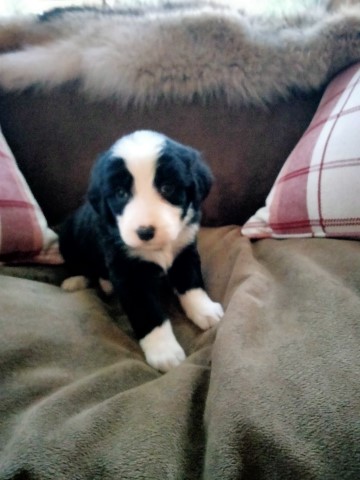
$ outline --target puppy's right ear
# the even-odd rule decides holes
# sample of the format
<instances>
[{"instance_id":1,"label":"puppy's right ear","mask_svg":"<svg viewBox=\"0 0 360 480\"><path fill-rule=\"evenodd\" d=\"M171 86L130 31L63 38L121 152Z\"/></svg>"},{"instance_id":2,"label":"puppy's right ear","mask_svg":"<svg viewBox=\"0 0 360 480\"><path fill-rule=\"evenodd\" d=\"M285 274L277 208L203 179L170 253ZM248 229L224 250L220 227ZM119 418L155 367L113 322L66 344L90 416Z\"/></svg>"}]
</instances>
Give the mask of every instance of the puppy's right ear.
<instances>
[{"instance_id":1,"label":"puppy's right ear","mask_svg":"<svg viewBox=\"0 0 360 480\"><path fill-rule=\"evenodd\" d=\"M87 198L89 202L95 211L100 215L106 215L106 208L105 193L106 187L104 184L106 164L110 155L107 151L99 156L96 162L93 167L91 172L89 185L87 193Z\"/></svg>"}]
</instances>

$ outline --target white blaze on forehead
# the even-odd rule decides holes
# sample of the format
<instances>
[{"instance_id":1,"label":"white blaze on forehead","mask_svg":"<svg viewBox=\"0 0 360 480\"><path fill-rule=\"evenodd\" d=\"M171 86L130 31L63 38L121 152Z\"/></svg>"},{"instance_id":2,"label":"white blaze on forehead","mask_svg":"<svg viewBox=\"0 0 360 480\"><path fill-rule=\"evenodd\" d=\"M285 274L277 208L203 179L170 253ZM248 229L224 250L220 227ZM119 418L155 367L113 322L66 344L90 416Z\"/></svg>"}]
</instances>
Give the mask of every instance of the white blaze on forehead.
<instances>
[{"instance_id":1,"label":"white blaze on forehead","mask_svg":"<svg viewBox=\"0 0 360 480\"><path fill-rule=\"evenodd\" d=\"M159 264L166 269L171 264L178 245L183 243L182 233L186 225L181 217L182 211L181 207L172 204L164 199L157 190L154 184L158 159L164 149L166 139L164 135L151 131L138 131L119 140L112 148L113 155L123 159L127 169L133 178L132 194L121 214L117 216L117 222L120 234L124 242L131 248L134 255ZM154 230L154 237L148 241L143 241L138 234L138 229L143 226L152 226Z\"/></svg>"},{"instance_id":2,"label":"white blaze on forehead","mask_svg":"<svg viewBox=\"0 0 360 480\"><path fill-rule=\"evenodd\" d=\"M112 148L113 153L115 156L123 159L127 168L134 178L135 184L135 189L138 190L142 187L136 184L151 181L151 185L154 179L156 162L163 147L166 137L159 133L147 130L142 130L126 136L117 141Z\"/></svg>"}]
</instances>

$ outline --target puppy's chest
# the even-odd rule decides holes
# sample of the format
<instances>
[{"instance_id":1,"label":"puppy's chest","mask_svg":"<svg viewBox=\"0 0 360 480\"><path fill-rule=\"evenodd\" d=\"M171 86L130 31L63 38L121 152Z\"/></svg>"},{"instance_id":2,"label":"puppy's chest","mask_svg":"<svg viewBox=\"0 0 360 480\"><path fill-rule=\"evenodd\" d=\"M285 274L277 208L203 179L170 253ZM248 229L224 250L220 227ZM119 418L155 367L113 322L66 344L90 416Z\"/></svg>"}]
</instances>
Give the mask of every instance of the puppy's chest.
<instances>
[{"instance_id":1,"label":"puppy's chest","mask_svg":"<svg viewBox=\"0 0 360 480\"><path fill-rule=\"evenodd\" d=\"M188 245L193 242L197 233L199 227L197 223L186 227L181 233L177 239L160 250L144 250L138 249L134 250L133 254L138 257L144 260L154 263L158 265L165 271L169 269L173 263L177 255Z\"/></svg>"},{"instance_id":2,"label":"puppy's chest","mask_svg":"<svg viewBox=\"0 0 360 480\"><path fill-rule=\"evenodd\" d=\"M144 252L139 255L142 259L159 265L164 271L168 270L174 261L175 255L172 248L167 248L162 250L156 251L150 251Z\"/></svg>"}]
</instances>

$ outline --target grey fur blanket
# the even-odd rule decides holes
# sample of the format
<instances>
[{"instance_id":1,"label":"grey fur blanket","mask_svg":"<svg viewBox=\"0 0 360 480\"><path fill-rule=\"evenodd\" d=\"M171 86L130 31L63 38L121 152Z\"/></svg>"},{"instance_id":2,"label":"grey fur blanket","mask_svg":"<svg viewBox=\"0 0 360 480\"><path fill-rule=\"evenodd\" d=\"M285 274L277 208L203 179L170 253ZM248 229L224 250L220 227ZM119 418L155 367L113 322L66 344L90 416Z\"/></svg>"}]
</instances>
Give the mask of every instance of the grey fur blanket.
<instances>
[{"instance_id":1,"label":"grey fur blanket","mask_svg":"<svg viewBox=\"0 0 360 480\"><path fill-rule=\"evenodd\" d=\"M34 280L10 277L15 274L29 277L31 269L10 268L0 273L0 480L176 480L359 480L359 329L360 293L360 242L324 239L266 240L254 243L240 236L239 226L201 231L200 247L207 286L213 298L222 301L227 313L216 331L201 333L179 311L175 305L171 305L174 330L189 356L183 364L163 376L147 365L122 313L116 306L100 300L94 290L66 294L56 284L60 274L37 268L32 273ZM119 320L121 330L112 320Z\"/></svg>"},{"instance_id":2,"label":"grey fur blanket","mask_svg":"<svg viewBox=\"0 0 360 480\"><path fill-rule=\"evenodd\" d=\"M201 3L197 6L186 5L180 8L119 11L67 11L36 17L17 18L0 23L0 87L10 90L24 89L33 86L50 89L69 81L78 81L80 86L91 98L114 97L125 103L149 104L164 98L180 99L186 101L198 98L203 100L220 96L229 102L266 103L277 97L285 97L294 90L307 91L320 88L336 72L360 58L360 5L355 5L330 12L320 8L309 13L286 18L249 16L238 10Z\"/></svg>"}]
</instances>

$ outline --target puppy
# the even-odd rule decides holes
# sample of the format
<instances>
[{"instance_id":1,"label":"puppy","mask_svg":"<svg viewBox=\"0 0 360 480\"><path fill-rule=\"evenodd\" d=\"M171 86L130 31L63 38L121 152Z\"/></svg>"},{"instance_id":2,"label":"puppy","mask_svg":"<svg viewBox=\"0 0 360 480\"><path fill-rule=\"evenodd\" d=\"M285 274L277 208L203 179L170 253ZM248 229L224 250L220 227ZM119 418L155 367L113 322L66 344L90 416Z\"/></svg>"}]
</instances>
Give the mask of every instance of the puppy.
<instances>
[{"instance_id":1,"label":"puppy","mask_svg":"<svg viewBox=\"0 0 360 480\"><path fill-rule=\"evenodd\" d=\"M196 240L200 218L200 205L208 194L212 183L211 173L197 150L176 142L157 132L142 130L122 137L108 151L101 155L93 167L86 202L61 227L59 236L61 253L75 276L64 280L63 289L70 290L86 287L90 281L99 281L104 290L114 289L128 317L148 363L159 371L167 371L184 360L185 354L175 337L170 322L160 305L159 292L162 277L166 277L175 292L187 316L199 327L204 330L216 324L224 314L221 305L212 301L205 292Z\"/></svg>"}]
</instances>

